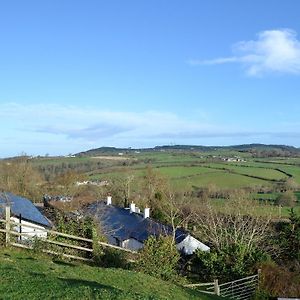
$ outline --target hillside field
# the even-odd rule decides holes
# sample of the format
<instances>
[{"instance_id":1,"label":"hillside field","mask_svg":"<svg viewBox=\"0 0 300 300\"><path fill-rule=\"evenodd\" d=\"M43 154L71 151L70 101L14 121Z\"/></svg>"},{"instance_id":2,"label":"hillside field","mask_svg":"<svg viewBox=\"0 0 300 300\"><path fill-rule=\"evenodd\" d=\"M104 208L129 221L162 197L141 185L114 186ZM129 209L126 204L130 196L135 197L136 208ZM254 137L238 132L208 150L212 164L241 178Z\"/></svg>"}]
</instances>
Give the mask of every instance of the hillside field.
<instances>
[{"instance_id":1,"label":"hillside field","mask_svg":"<svg viewBox=\"0 0 300 300\"><path fill-rule=\"evenodd\" d=\"M197 191L198 189L212 187L225 191L234 189L247 188L253 190L253 199L264 199L271 204L279 194L280 186L289 179L292 179L296 184L300 185L300 158L296 157L285 157L256 158L248 153L233 150L219 149L207 151L168 151L163 149L152 151L130 151L119 154L117 151L101 153L94 156L82 155L73 157L35 158L32 160L35 166L43 172L56 172L68 170L77 171L85 175L89 180L112 181L118 178L125 178L129 177L134 178L133 182L132 191L137 188L139 180L145 177L149 166L157 173L167 178L175 191L186 192ZM285 216L289 215L289 208L285 207L279 212ZM268 194L255 194L262 190L268 191ZM264 211L268 209L264 207Z\"/></svg>"},{"instance_id":2,"label":"hillside field","mask_svg":"<svg viewBox=\"0 0 300 300\"><path fill-rule=\"evenodd\" d=\"M84 264L74 263L56 260L52 260L46 256L38 256L32 252L24 250L6 249L0 248L0 298L5 299L113 299L127 300L136 299L147 299L151 300L160 299L189 299L208 300L219 299L219 297L207 295L190 289L184 288L168 282L165 282L144 274L120 269L92 267Z\"/></svg>"}]
</instances>

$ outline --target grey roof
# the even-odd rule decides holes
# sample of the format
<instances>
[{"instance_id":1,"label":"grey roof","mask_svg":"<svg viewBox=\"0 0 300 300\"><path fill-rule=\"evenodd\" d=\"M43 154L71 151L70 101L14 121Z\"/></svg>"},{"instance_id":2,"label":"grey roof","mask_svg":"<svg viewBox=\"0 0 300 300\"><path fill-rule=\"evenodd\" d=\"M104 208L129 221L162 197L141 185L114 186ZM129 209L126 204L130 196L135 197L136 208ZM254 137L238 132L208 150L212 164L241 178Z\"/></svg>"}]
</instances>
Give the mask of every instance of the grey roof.
<instances>
[{"instance_id":1,"label":"grey roof","mask_svg":"<svg viewBox=\"0 0 300 300\"><path fill-rule=\"evenodd\" d=\"M25 198L15 195L11 193L0 193L0 204L5 204L7 201L7 199L10 203L11 207L11 214L15 216L19 216L21 213L22 219L41 225L49 227L51 227L50 223L41 213L34 205L31 201ZM4 206L0 205L0 214L4 215Z\"/></svg>"},{"instance_id":2,"label":"grey roof","mask_svg":"<svg viewBox=\"0 0 300 300\"><path fill-rule=\"evenodd\" d=\"M103 201L90 204L87 208L87 212L92 215L99 220L100 224L104 227L104 231L109 235L114 237L122 241L133 238L143 243L143 242L149 238L149 236L170 235L172 234L172 229L170 226L160 223L156 221L151 218L144 218L141 214L137 213L130 213L130 210L119 207L112 205L106 205ZM176 243L180 243L189 234L182 230L177 228L175 236Z\"/></svg>"}]
</instances>

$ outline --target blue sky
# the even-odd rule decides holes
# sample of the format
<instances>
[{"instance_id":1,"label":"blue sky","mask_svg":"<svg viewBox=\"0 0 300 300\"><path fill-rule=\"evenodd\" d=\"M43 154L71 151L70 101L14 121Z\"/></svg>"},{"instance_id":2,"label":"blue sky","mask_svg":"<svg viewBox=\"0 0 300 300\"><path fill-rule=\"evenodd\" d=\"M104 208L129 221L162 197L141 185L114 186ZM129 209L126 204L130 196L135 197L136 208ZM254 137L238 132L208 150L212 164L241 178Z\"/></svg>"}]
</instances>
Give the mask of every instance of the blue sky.
<instances>
[{"instance_id":1,"label":"blue sky","mask_svg":"<svg viewBox=\"0 0 300 300\"><path fill-rule=\"evenodd\" d=\"M97 1L87 0L15 1L1 1L0 8L0 133L1 140L0 157L16 155L25 152L32 155L48 153L52 155L67 154L102 146L133 147L145 147L166 144L225 145L258 142L300 146L300 103L300 25L299 20L300 2L295 0L232 1L173 1Z\"/></svg>"}]
</instances>

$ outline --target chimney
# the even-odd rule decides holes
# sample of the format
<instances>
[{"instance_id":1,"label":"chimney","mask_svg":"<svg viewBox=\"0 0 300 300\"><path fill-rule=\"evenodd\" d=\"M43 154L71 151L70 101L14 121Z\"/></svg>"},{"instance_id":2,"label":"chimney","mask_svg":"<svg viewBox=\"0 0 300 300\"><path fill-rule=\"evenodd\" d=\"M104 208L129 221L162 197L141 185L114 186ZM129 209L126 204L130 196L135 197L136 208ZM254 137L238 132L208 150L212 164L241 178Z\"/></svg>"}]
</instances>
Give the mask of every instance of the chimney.
<instances>
[{"instance_id":1,"label":"chimney","mask_svg":"<svg viewBox=\"0 0 300 300\"><path fill-rule=\"evenodd\" d=\"M144 217L145 219L150 217L150 208L145 208L144 211Z\"/></svg>"},{"instance_id":2,"label":"chimney","mask_svg":"<svg viewBox=\"0 0 300 300\"><path fill-rule=\"evenodd\" d=\"M107 205L111 205L112 203L112 197L111 196L107 196Z\"/></svg>"},{"instance_id":3,"label":"chimney","mask_svg":"<svg viewBox=\"0 0 300 300\"><path fill-rule=\"evenodd\" d=\"M136 212L135 211L135 203L131 202L130 207L130 213Z\"/></svg>"}]
</instances>

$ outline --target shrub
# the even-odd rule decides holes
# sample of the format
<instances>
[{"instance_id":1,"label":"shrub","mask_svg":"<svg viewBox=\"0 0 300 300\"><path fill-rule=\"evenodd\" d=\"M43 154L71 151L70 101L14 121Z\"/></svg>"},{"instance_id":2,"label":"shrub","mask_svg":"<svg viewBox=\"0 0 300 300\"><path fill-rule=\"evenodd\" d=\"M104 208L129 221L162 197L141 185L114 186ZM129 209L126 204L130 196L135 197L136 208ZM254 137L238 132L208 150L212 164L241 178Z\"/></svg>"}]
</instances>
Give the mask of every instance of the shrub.
<instances>
[{"instance_id":1,"label":"shrub","mask_svg":"<svg viewBox=\"0 0 300 300\"><path fill-rule=\"evenodd\" d=\"M256 267L258 263L267 260L268 256L261 251L254 248L252 252L245 252L243 245L232 245L227 248L225 248L221 251L211 250L210 252L206 252L198 250L195 255L191 262L191 266L193 273L197 273L201 280L206 281L210 281L216 278L220 279L224 281L228 281L241 278L242 277L250 275L256 272Z\"/></svg>"},{"instance_id":2,"label":"shrub","mask_svg":"<svg viewBox=\"0 0 300 300\"><path fill-rule=\"evenodd\" d=\"M300 295L300 274L296 272L292 272L287 268L283 266L279 266L273 263L266 263L262 265L260 289L263 293L270 295L268 296L277 297L279 296L284 297L290 297L288 298L297 297Z\"/></svg>"},{"instance_id":3,"label":"shrub","mask_svg":"<svg viewBox=\"0 0 300 300\"><path fill-rule=\"evenodd\" d=\"M277 224L277 237L273 242L276 247L277 245L279 257L284 260L288 260L292 261L293 260L300 261L300 216L294 212L292 207L290 214L290 222L284 222Z\"/></svg>"},{"instance_id":4,"label":"shrub","mask_svg":"<svg viewBox=\"0 0 300 300\"><path fill-rule=\"evenodd\" d=\"M275 201L275 204L278 205L293 207L295 204L297 199L293 192L291 191L286 191L278 196Z\"/></svg>"},{"instance_id":5,"label":"shrub","mask_svg":"<svg viewBox=\"0 0 300 300\"><path fill-rule=\"evenodd\" d=\"M152 276L158 277L164 280L176 281L180 278L177 271L178 264L180 256L177 250L171 237L163 237L161 236L157 238L152 236L151 235L145 243L144 247L141 252L136 266L137 270L143 272Z\"/></svg>"},{"instance_id":6,"label":"shrub","mask_svg":"<svg viewBox=\"0 0 300 300\"><path fill-rule=\"evenodd\" d=\"M100 266L108 268L120 268L127 269L129 268L129 264L127 262L126 255L123 251L107 247L103 249L102 255L99 260Z\"/></svg>"}]
</instances>

